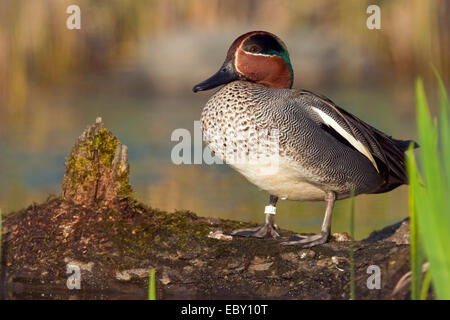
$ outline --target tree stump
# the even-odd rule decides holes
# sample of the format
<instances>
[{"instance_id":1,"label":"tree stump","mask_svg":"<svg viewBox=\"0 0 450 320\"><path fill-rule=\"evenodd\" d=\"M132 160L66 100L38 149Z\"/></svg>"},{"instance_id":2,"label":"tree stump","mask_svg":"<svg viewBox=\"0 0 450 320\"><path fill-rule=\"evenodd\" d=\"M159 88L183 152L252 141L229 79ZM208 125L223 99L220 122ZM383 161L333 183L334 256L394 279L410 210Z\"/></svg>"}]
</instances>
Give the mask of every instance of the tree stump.
<instances>
[{"instance_id":1,"label":"tree stump","mask_svg":"<svg viewBox=\"0 0 450 320\"><path fill-rule=\"evenodd\" d=\"M101 118L97 118L96 123L88 127L78 139L65 163L66 171L62 184L63 198L76 204L91 206L110 207L115 206L119 202L130 197L132 193L132 189L129 183L129 176L128 151L127 146L123 145L109 130L105 128Z\"/></svg>"}]
</instances>

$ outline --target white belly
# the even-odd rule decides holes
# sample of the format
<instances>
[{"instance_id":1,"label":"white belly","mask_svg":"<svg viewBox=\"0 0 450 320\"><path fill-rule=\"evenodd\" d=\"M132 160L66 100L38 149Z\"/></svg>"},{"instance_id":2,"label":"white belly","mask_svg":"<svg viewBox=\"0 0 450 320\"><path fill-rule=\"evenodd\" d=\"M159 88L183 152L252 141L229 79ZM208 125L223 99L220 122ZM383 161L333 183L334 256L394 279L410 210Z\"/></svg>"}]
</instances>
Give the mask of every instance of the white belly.
<instances>
[{"instance_id":1,"label":"white belly","mask_svg":"<svg viewBox=\"0 0 450 320\"><path fill-rule=\"evenodd\" d=\"M284 199L304 201L314 201L323 200L325 196L325 192L309 182L308 174L296 165L288 161L280 160L278 164L249 164L229 164L235 169L247 178L251 182L261 189L266 191L272 195L278 196L279 198Z\"/></svg>"}]
</instances>

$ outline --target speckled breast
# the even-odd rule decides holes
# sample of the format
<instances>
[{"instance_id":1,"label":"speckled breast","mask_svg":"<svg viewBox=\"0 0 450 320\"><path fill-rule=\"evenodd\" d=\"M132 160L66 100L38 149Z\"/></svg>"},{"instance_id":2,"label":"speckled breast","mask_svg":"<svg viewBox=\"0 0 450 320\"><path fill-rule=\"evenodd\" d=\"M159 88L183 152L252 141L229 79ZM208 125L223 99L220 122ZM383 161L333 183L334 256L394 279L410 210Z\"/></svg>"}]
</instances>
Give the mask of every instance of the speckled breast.
<instances>
[{"instance_id":1,"label":"speckled breast","mask_svg":"<svg viewBox=\"0 0 450 320\"><path fill-rule=\"evenodd\" d=\"M207 103L202 113L201 118L202 128L204 141L215 153L220 158L226 162L231 162L231 153L240 154L241 151L247 153L252 143L256 143L257 138L256 133L257 127L256 122L254 97L242 86L233 83L224 87L214 94Z\"/></svg>"}]
</instances>

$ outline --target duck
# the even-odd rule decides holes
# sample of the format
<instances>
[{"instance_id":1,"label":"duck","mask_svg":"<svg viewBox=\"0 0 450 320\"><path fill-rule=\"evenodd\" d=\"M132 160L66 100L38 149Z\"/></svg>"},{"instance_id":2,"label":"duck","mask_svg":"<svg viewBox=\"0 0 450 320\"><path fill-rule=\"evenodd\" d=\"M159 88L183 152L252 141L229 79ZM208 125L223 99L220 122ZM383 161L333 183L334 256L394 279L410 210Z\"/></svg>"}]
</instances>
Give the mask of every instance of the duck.
<instances>
[{"instance_id":1,"label":"duck","mask_svg":"<svg viewBox=\"0 0 450 320\"><path fill-rule=\"evenodd\" d=\"M276 205L279 200L306 201L325 201L326 207L320 233L311 235L296 234L280 244L307 248L326 243L330 240L333 209L336 201L363 194L375 194L388 192L408 182L405 161L405 151L411 146L418 147L413 140L397 140L368 124L336 104L326 96L304 89L293 89L294 74L286 44L277 36L267 31L251 31L238 37L229 48L224 62L216 73L206 80L194 86L192 91L197 92L218 88L203 108L200 119L204 141L216 157L232 167L260 189L266 191L270 197L264 210L265 220L263 226L235 230L230 233L234 236L276 239L280 237L278 227L275 223ZM240 159L236 154L243 155Z\"/></svg>"}]
</instances>

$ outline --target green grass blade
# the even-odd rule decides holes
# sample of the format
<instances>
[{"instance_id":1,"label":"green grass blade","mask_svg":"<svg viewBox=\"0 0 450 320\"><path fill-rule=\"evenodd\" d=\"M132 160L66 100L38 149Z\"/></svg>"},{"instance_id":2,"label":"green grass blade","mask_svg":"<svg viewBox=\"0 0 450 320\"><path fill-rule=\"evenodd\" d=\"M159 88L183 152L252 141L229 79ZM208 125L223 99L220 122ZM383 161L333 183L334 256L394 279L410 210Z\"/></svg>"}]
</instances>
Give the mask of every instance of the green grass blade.
<instances>
[{"instance_id":1,"label":"green grass blade","mask_svg":"<svg viewBox=\"0 0 450 320\"><path fill-rule=\"evenodd\" d=\"M156 300L156 293L155 276L155 269L153 269L150 271L149 282L149 287L148 296L148 300Z\"/></svg>"},{"instance_id":2,"label":"green grass blade","mask_svg":"<svg viewBox=\"0 0 450 320\"><path fill-rule=\"evenodd\" d=\"M354 250L354 237L355 233L354 228L355 223L354 222L355 200L354 191L352 188L351 195L351 200L350 221L350 235L351 239L350 246L350 300L355 300L355 285L356 287L355 278L355 271Z\"/></svg>"},{"instance_id":3,"label":"green grass blade","mask_svg":"<svg viewBox=\"0 0 450 320\"><path fill-rule=\"evenodd\" d=\"M406 156L410 187L409 190L410 235L411 267L412 276L411 285L411 299L415 300L419 299L418 287L420 287L422 258L420 254L419 245L419 229L417 221L416 206L415 201L418 195L420 184L418 173L412 146L411 146L407 152Z\"/></svg>"},{"instance_id":4,"label":"green grass blade","mask_svg":"<svg viewBox=\"0 0 450 320\"><path fill-rule=\"evenodd\" d=\"M433 121L431 117L422 81L419 78L416 82L417 121L420 147L419 151L424 187L420 187L417 171L417 166L412 167L412 160L411 151L408 157L411 168L408 169L416 217L416 221L420 235L420 239L430 265L430 272L437 299L450 299L450 231L450 216L448 212L450 202L449 197L450 191L448 177L444 172L449 169L450 163L448 148L442 141L446 141L442 130L448 130L448 119L442 119L442 114L449 116L441 109L441 120ZM447 109L446 95L442 94L445 107ZM415 298L419 287L415 287ZM437 144L440 137L441 145Z\"/></svg>"},{"instance_id":5,"label":"green grass blade","mask_svg":"<svg viewBox=\"0 0 450 320\"><path fill-rule=\"evenodd\" d=\"M0 208L0 268L1 270L2 262L2 243L3 245L2 240L2 212Z\"/></svg>"},{"instance_id":6,"label":"green grass blade","mask_svg":"<svg viewBox=\"0 0 450 320\"><path fill-rule=\"evenodd\" d=\"M427 271L424 278L420 294L420 300L426 300L428 295L429 288L431 281L431 274L430 270L427 270Z\"/></svg>"}]
</instances>

